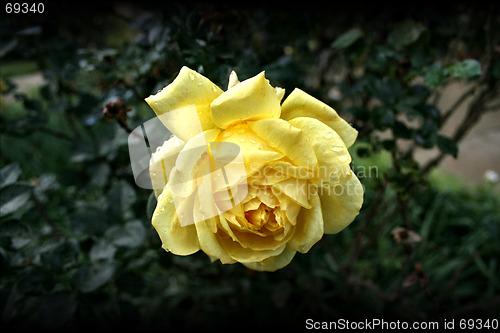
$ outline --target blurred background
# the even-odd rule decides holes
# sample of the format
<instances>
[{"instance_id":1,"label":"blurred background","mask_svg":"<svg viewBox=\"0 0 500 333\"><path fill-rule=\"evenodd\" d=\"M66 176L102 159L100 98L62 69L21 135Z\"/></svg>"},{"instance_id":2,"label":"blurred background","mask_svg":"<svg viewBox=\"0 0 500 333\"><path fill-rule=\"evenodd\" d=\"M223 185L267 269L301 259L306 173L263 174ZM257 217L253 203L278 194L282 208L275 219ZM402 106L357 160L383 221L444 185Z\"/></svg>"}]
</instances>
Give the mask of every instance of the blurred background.
<instances>
[{"instance_id":1,"label":"blurred background","mask_svg":"<svg viewBox=\"0 0 500 333\"><path fill-rule=\"evenodd\" d=\"M50 2L22 13L23 7L2 8L0 24L0 87L2 95L0 117L0 328L231 328L254 327L305 328L306 319L323 320L378 318L421 321L460 318L499 319L500 309L500 83L500 12L494 2L453 2L445 6L414 3L384 7L380 2L347 4L282 3L245 5L214 3L141 1L80 4ZM297 254L290 265L274 273L252 271L239 264L211 263L203 253L182 257L165 252L150 220L157 200L151 192L135 185L130 165L127 142L129 131L155 116L143 99L172 82L182 66L189 66L226 90L230 71L234 69L242 81L264 70L272 85L286 88L285 98L296 86L332 106L359 131L358 141L351 149L354 169L365 188L365 202L359 216L346 230L336 235L327 235L306 254Z\"/></svg>"}]
</instances>

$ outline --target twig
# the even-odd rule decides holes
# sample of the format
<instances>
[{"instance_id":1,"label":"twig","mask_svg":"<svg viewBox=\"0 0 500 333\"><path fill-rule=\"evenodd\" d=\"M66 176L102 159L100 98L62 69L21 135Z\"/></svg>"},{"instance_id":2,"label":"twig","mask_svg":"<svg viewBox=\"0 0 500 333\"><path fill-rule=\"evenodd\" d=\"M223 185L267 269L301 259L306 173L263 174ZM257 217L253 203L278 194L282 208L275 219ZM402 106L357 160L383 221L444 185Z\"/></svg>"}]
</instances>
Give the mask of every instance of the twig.
<instances>
[{"instance_id":1,"label":"twig","mask_svg":"<svg viewBox=\"0 0 500 333\"><path fill-rule=\"evenodd\" d=\"M123 128L126 132L131 133L132 133L133 130L130 128L126 122L120 119L117 119L117 122L121 128Z\"/></svg>"},{"instance_id":2,"label":"twig","mask_svg":"<svg viewBox=\"0 0 500 333\"><path fill-rule=\"evenodd\" d=\"M486 102L492 95L495 87L493 87L487 90L483 90L476 100L472 102L465 117L452 136L452 140L458 144L468 131L478 122L481 117L485 112L484 106ZM442 161L445 156L445 152L441 152L438 156L428 162L422 169L421 173L422 175L427 173L430 171Z\"/></svg>"},{"instance_id":3,"label":"twig","mask_svg":"<svg viewBox=\"0 0 500 333\"><path fill-rule=\"evenodd\" d=\"M443 126L447 121L456 111L460 106L469 96L473 95L476 90L477 86L475 86L471 88L460 97L447 111L443 113L443 115L441 119L441 126Z\"/></svg>"},{"instance_id":4,"label":"twig","mask_svg":"<svg viewBox=\"0 0 500 333\"><path fill-rule=\"evenodd\" d=\"M500 111L500 104L495 104L497 105L488 106L485 110L485 112L495 112Z\"/></svg>"}]
</instances>

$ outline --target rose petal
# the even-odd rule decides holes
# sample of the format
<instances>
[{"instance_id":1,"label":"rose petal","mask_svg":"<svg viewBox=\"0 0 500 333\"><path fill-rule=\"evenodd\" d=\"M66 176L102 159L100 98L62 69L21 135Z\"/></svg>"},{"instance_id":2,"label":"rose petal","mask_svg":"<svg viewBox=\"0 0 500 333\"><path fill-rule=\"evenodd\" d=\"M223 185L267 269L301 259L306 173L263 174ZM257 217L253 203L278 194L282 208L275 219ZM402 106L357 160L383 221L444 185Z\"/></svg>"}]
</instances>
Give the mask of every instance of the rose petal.
<instances>
[{"instance_id":1,"label":"rose petal","mask_svg":"<svg viewBox=\"0 0 500 333\"><path fill-rule=\"evenodd\" d=\"M230 238L220 238L219 241L226 252L235 260L242 263L250 263L264 260L264 259L278 255L285 249L286 245L284 242L276 242L272 236L264 237L249 233L245 234L241 233L240 237L244 238L244 237L248 238L241 243L233 240ZM252 248L246 248L242 246L242 243L247 245L252 244ZM270 249L257 250L260 248L265 248L270 247Z\"/></svg>"},{"instance_id":2,"label":"rose petal","mask_svg":"<svg viewBox=\"0 0 500 333\"><path fill-rule=\"evenodd\" d=\"M314 168L317 164L317 159L310 143L300 129L294 127L284 120L280 119L263 119L254 122L250 122L249 126L253 132L266 141L273 147L288 157L291 161L300 166L305 166L309 168Z\"/></svg>"},{"instance_id":3,"label":"rose petal","mask_svg":"<svg viewBox=\"0 0 500 333\"><path fill-rule=\"evenodd\" d=\"M282 268L288 265L292 260L296 252L287 248L282 251L283 252L276 256L270 257L264 260L257 262L252 262L242 263L248 268L259 271L268 271L272 272Z\"/></svg>"},{"instance_id":4,"label":"rose petal","mask_svg":"<svg viewBox=\"0 0 500 333\"><path fill-rule=\"evenodd\" d=\"M194 200L194 204L192 208L193 212L193 223L206 220L219 215L222 211L228 209L222 204L215 201L214 194L212 184L212 177L202 177L197 180L197 191Z\"/></svg>"},{"instance_id":5,"label":"rose petal","mask_svg":"<svg viewBox=\"0 0 500 333\"><path fill-rule=\"evenodd\" d=\"M174 136L158 148L156 152L152 154L150 161L149 170L152 186L156 196L160 195L168 181L169 176L171 171L175 165L177 157L185 144L183 141Z\"/></svg>"},{"instance_id":6,"label":"rose petal","mask_svg":"<svg viewBox=\"0 0 500 333\"><path fill-rule=\"evenodd\" d=\"M352 222L359 213L363 202L363 188L358 178L351 171L351 175L347 174L340 177L337 183L327 188L322 188L320 192L321 208L323 213L324 227L324 232L327 234L332 234L340 232Z\"/></svg>"},{"instance_id":7,"label":"rose petal","mask_svg":"<svg viewBox=\"0 0 500 333\"><path fill-rule=\"evenodd\" d=\"M325 233L336 233L340 231L350 224L359 213L363 200L363 189L359 181L352 171L349 167L351 158L347 149L339 135L328 126L316 119L307 117L298 117L289 121L294 126L301 129L310 139L320 167L320 175L322 182L328 187L320 187L319 192L323 214Z\"/></svg>"},{"instance_id":8,"label":"rose petal","mask_svg":"<svg viewBox=\"0 0 500 333\"><path fill-rule=\"evenodd\" d=\"M158 93L147 98L145 100L158 116L171 111L191 105L195 105L201 125L203 131L216 127L211 118L210 105L214 99L215 99L224 92L207 78L185 66L183 66L174 81ZM176 133L174 133L175 129L169 128L174 134L185 141L190 138L183 138L183 132L187 132L180 127ZM188 126L193 123L193 119L187 119L183 122L179 118L179 125Z\"/></svg>"},{"instance_id":9,"label":"rose petal","mask_svg":"<svg viewBox=\"0 0 500 333\"><path fill-rule=\"evenodd\" d=\"M286 120L290 120L299 117L310 117L318 119L332 128L339 134L347 147L350 147L354 142L357 136L357 130L352 127L343 119L339 116L335 110L326 104L297 88L295 88L289 96L285 100L282 105L281 118Z\"/></svg>"},{"instance_id":10,"label":"rose petal","mask_svg":"<svg viewBox=\"0 0 500 333\"><path fill-rule=\"evenodd\" d=\"M248 175L247 180L248 185L255 186L259 186L272 185L280 182L289 178L289 175L284 174L286 173L278 172L272 168L267 165L262 165L264 166L258 169L259 170L254 170Z\"/></svg>"},{"instance_id":11,"label":"rose petal","mask_svg":"<svg viewBox=\"0 0 500 333\"><path fill-rule=\"evenodd\" d=\"M307 117L297 117L289 121L291 125L302 130L305 135L309 138L314 152L318 160L319 168L319 172L318 176L323 180L329 181L332 178L338 177L341 173L348 173L350 169L349 165L352 160L347 148L339 135L333 130L322 122L316 119Z\"/></svg>"},{"instance_id":12,"label":"rose petal","mask_svg":"<svg viewBox=\"0 0 500 333\"><path fill-rule=\"evenodd\" d=\"M152 218L152 223L158 234L162 242L162 247L166 250L178 255L189 255L197 252L200 248L197 233L195 227L192 225L181 227L177 215L170 191L166 188L159 197L158 203Z\"/></svg>"},{"instance_id":13,"label":"rose petal","mask_svg":"<svg viewBox=\"0 0 500 333\"><path fill-rule=\"evenodd\" d=\"M285 210L286 218L289 220L287 221L293 225L296 225L297 218L302 208L303 207L299 205L292 202L286 206L286 210L283 206L282 209L284 212Z\"/></svg>"},{"instance_id":14,"label":"rose petal","mask_svg":"<svg viewBox=\"0 0 500 333\"><path fill-rule=\"evenodd\" d=\"M286 212L287 222L291 224L291 225L295 225L296 223L296 219L302 207L302 206L293 200L288 196L282 193L277 193L279 194L275 194L279 202L279 206L281 210Z\"/></svg>"},{"instance_id":15,"label":"rose petal","mask_svg":"<svg viewBox=\"0 0 500 333\"><path fill-rule=\"evenodd\" d=\"M219 129L211 129L199 134L187 142L179 154L176 161L175 166L172 170L169 176L168 186L173 193L175 199L176 196L186 197L194 191L195 187L195 182L197 178L210 174L212 170L210 159L208 155L208 146L207 142L211 142L216 138L220 131Z\"/></svg>"},{"instance_id":16,"label":"rose petal","mask_svg":"<svg viewBox=\"0 0 500 333\"><path fill-rule=\"evenodd\" d=\"M293 233L289 233L288 229L280 228L274 231L265 228L269 221L265 219L264 224L254 225L246 219L250 216L239 219L235 216L225 212L219 217L220 227L229 237L219 237L219 241L232 257L238 261L243 258L248 258L243 260L248 260L251 256L248 252L257 251L255 260L262 260L264 257L275 254L275 252L268 252L279 250L293 235ZM260 214L257 211L247 212L251 213ZM273 214L271 211L269 214Z\"/></svg>"},{"instance_id":17,"label":"rose petal","mask_svg":"<svg viewBox=\"0 0 500 333\"><path fill-rule=\"evenodd\" d=\"M234 263L237 261L231 258L221 245L218 238L215 233L210 229L210 224L220 217L216 217L209 220L205 221L198 222L194 224L198 235L199 244L202 251L206 253L208 256L216 258L220 260L223 264Z\"/></svg>"},{"instance_id":18,"label":"rose petal","mask_svg":"<svg viewBox=\"0 0 500 333\"><path fill-rule=\"evenodd\" d=\"M275 184L271 186L273 193L277 194L282 193L289 197L295 202L304 207L308 209L311 208L311 204L309 201L310 198L309 193L309 188L310 186L308 180L291 178Z\"/></svg>"},{"instance_id":19,"label":"rose petal","mask_svg":"<svg viewBox=\"0 0 500 333\"><path fill-rule=\"evenodd\" d=\"M278 199L276 197L268 186L265 186L258 192L257 197L262 203L268 207L272 208L276 207L279 203Z\"/></svg>"},{"instance_id":20,"label":"rose petal","mask_svg":"<svg viewBox=\"0 0 500 333\"><path fill-rule=\"evenodd\" d=\"M262 139L255 135L255 133L251 131L247 123L240 123L229 127L222 131L215 141L226 142L230 142L235 144L239 146L242 151L254 151L258 150L267 151L275 151L266 141Z\"/></svg>"},{"instance_id":21,"label":"rose petal","mask_svg":"<svg viewBox=\"0 0 500 333\"><path fill-rule=\"evenodd\" d=\"M210 105L212 120L218 127L224 129L238 122L267 118L279 118L280 114L280 99L275 89L269 83L265 77L265 73L262 72L254 77L238 83L215 99Z\"/></svg>"},{"instance_id":22,"label":"rose petal","mask_svg":"<svg viewBox=\"0 0 500 333\"><path fill-rule=\"evenodd\" d=\"M282 159L277 161L273 161L267 164L270 167L275 170L276 177L282 176L280 177L291 177L301 179L309 179L314 177L314 171L304 166L294 166L289 162Z\"/></svg>"},{"instance_id":23,"label":"rose petal","mask_svg":"<svg viewBox=\"0 0 500 333\"><path fill-rule=\"evenodd\" d=\"M261 199L257 198L253 198L243 203L243 207L244 211L253 210L257 209L260 205L262 203Z\"/></svg>"},{"instance_id":24,"label":"rose petal","mask_svg":"<svg viewBox=\"0 0 500 333\"><path fill-rule=\"evenodd\" d=\"M320 199L317 193L312 192L310 193L311 209L302 208L297 218L295 233L288 243L290 249L304 253L308 252L311 247L322 238L324 231L324 224Z\"/></svg>"},{"instance_id":25,"label":"rose petal","mask_svg":"<svg viewBox=\"0 0 500 333\"><path fill-rule=\"evenodd\" d=\"M240 82L237 75L235 71L233 71L230 73L228 85L228 90L236 85Z\"/></svg>"}]
</instances>

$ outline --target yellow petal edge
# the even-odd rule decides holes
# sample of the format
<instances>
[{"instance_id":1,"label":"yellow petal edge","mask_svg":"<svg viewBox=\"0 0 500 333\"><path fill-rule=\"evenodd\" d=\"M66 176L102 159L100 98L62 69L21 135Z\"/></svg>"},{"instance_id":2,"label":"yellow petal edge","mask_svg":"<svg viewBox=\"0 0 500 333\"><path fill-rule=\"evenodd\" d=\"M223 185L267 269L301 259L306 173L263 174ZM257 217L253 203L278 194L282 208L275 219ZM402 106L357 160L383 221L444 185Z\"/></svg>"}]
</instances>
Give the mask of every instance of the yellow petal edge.
<instances>
[{"instance_id":1,"label":"yellow petal edge","mask_svg":"<svg viewBox=\"0 0 500 333\"><path fill-rule=\"evenodd\" d=\"M210 109L210 103L224 92L207 78L184 65L172 83L168 85L158 93L147 98L145 100L158 116L171 111L191 105L195 105L203 131L216 127L211 118ZM187 122L194 121L191 119L186 119Z\"/></svg>"},{"instance_id":2,"label":"yellow petal edge","mask_svg":"<svg viewBox=\"0 0 500 333\"><path fill-rule=\"evenodd\" d=\"M335 110L326 104L303 91L297 88L295 88L289 96L285 100L282 105L281 112L281 118L287 120L299 117L309 117L318 119L330 127L338 133L343 140L346 146L349 147L353 144L356 139L358 132L343 119L339 116Z\"/></svg>"}]
</instances>

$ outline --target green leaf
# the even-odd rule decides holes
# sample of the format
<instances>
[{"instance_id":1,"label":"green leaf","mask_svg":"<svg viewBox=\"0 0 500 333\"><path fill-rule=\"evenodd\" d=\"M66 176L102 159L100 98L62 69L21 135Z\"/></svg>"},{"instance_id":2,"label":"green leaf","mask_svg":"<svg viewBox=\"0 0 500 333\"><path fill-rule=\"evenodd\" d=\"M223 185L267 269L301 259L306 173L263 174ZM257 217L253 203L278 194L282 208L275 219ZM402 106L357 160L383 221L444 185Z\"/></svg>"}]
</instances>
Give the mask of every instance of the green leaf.
<instances>
[{"instance_id":1,"label":"green leaf","mask_svg":"<svg viewBox=\"0 0 500 333\"><path fill-rule=\"evenodd\" d=\"M108 181L110 177L109 177L111 170L110 166L108 164L104 163L98 163L100 164L89 166L89 170L92 176L89 182L92 186L101 187L101 188L105 186Z\"/></svg>"},{"instance_id":2,"label":"green leaf","mask_svg":"<svg viewBox=\"0 0 500 333\"><path fill-rule=\"evenodd\" d=\"M355 42L360 38L364 36L364 32L359 28L353 28L340 35L331 45L332 47L339 48L345 48L351 45Z\"/></svg>"},{"instance_id":3,"label":"green leaf","mask_svg":"<svg viewBox=\"0 0 500 333\"><path fill-rule=\"evenodd\" d=\"M388 108L382 106L378 106L373 108L372 113L372 118L373 126L378 129L383 130L393 126L394 122L394 114L392 110Z\"/></svg>"},{"instance_id":4,"label":"green leaf","mask_svg":"<svg viewBox=\"0 0 500 333\"><path fill-rule=\"evenodd\" d=\"M21 173L21 169L17 163L12 163L7 165L0 170L0 188L9 185L13 183L17 180Z\"/></svg>"},{"instance_id":5,"label":"green leaf","mask_svg":"<svg viewBox=\"0 0 500 333\"><path fill-rule=\"evenodd\" d=\"M23 275L18 277L17 281L16 288L19 292L24 293L38 294L50 291L53 287L55 283L52 273L42 267L35 266L31 266L25 271Z\"/></svg>"},{"instance_id":6,"label":"green leaf","mask_svg":"<svg viewBox=\"0 0 500 333\"><path fill-rule=\"evenodd\" d=\"M430 104L426 104L423 108L423 112L426 118L428 118L434 120L435 122L439 122L440 118L440 113L439 109L435 106Z\"/></svg>"},{"instance_id":7,"label":"green leaf","mask_svg":"<svg viewBox=\"0 0 500 333\"><path fill-rule=\"evenodd\" d=\"M149 197L147 203L146 210L146 214L149 219L153 218L152 217L157 204L157 200L154 192L152 192Z\"/></svg>"},{"instance_id":8,"label":"green leaf","mask_svg":"<svg viewBox=\"0 0 500 333\"><path fill-rule=\"evenodd\" d=\"M458 77L470 77L474 76L481 75L481 65L477 60L473 59L467 59L462 61L451 64L445 67L447 71L451 76Z\"/></svg>"},{"instance_id":9,"label":"green leaf","mask_svg":"<svg viewBox=\"0 0 500 333\"><path fill-rule=\"evenodd\" d=\"M72 280L73 284L77 288L82 292L86 293L91 292L97 289L107 283L113 276L115 272L116 268L114 264L107 262L101 263L93 263L82 267L74 273Z\"/></svg>"},{"instance_id":10,"label":"green leaf","mask_svg":"<svg viewBox=\"0 0 500 333\"><path fill-rule=\"evenodd\" d=\"M431 88L434 88L440 85L446 80L447 76L447 71L444 70L440 61L438 61L428 66L427 70L424 74L424 81L425 85Z\"/></svg>"},{"instance_id":11,"label":"green leaf","mask_svg":"<svg viewBox=\"0 0 500 333\"><path fill-rule=\"evenodd\" d=\"M125 226L117 225L112 227L106 232L106 236L110 238L112 244L117 246L132 247L136 247L141 245L144 239L145 233L145 229L143 225L140 221L132 221L125 224Z\"/></svg>"},{"instance_id":12,"label":"green leaf","mask_svg":"<svg viewBox=\"0 0 500 333\"><path fill-rule=\"evenodd\" d=\"M394 135L398 138L409 139L411 138L413 133L412 129L408 128L406 124L401 121L397 120L396 120L393 127L393 131Z\"/></svg>"},{"instance_id":13,"label":"green leaf","mask_svg":"<svg viewBox=\"0 0 500 333\"><path fill-rule=\"evenodd\" d=\"M30 228L24 223L20 220L16 220L12 219L4 222L0 226L0 234L3 240L2 242L5 248L10 247L17 250L21 248L30 243L33 239L33 235L30 231Z\"/></svg>"},{"instance_id":14,"label":"green leaf","mask_svg":"<svg viewBox=\"0 0 500 333\"><path fill-rule=\"evenodd\" d=\"M412 20L407 20L395 26L395 28L391 32L388 37L388 43L393 45L396 49L400 49L415 42L426 29L423 25Z\"/></svg>"},{"instance_id":15,"label":"green leaf","mask_svg":"<svg viewBox=\"0 0 500 333\"><path fill-rule=\"evenodd\" d=\"M113 185L108 193L109 203L109 212L111 217L119 219L127 220L132 217L132 206L136 199L136 194L134 188L128 183L124 181L119 181Z\"/></svg>"},{"instance_id":16,"label":"green leaf","mask_svg":"<svg viewBox=\"0 0 500 333\"><path fill-rule=\"evenodd\" d=\"M369 157L371 153L369 148L365 147L359 147L358 149L357 147L356 154L357 154L359 158L365 158Z\"/></svg>"},{"instance_id":17,"label":"green leaf","mask_svg":"<svg viewBox=\"0 0 500 333\"><path fill-rule=\"evenodd\" d=\"M9 42L3 43L3 44L0 48L0 58L4 56L15 48L18 44L18 38L13 38L8 41Z\"/></svg>"},{"instance_id":18,"label":"green leaf","mask_svg":"<svg viewBox=\"0 0 500 333\"><path fill-rule=\"evenodd\" d=\"M371 93L382 102L386 104L390 104L393 103L403 95L404 91L402 86L400 82L394 79L390 78L386 78L382 79L376 80L370 86Z\"/></svg>"},{"instance_id":19,"label":"green leaf","mask_svg":"<svg viewBox=\"0 0 500 333\"><path fill-rule=\"evenodd\" d=\"M106 261L108 260L112 260L114 257L116 252L116 248L114 245L110 244L103 239L99 239L92 247L89 253L89 256L92 262L96 262L102 260Z\"/></svg>"},{"instance_id":20,"label":"green leaf","mask_svg":"<svg viewBox=\"0 0 500 333\"><path fill-rule=\"evenodd\" d=\"M88 205L84 205L75 212L71 214L69 223L71 228L75 233L86 236L91 236L100 234L104 232L109 225L108 220L106 213L99 208L94 207L89 204Z\"/></svg>"},{"instance_id":21,"label":"green leaf","mask_svg":"<svg viewBox=\"0 0 500 333\"><path fill-rule=\"evenodd\" d=\"M389 150L390 151L394 150L397 146L396 145L396 141L391 139L386 139L388 140L383 140L381 143L385 150Z\"/></svg>"},{"instance_id":22,"label":"green leaf","mask_svg":"<svg viewBox=\"0 0 500 333\"><path fill-rule=\"evenodd\" d=\"M51 246L45 251L41 255L41 260L44 267L48 268L54 271L62 271L67 269L72 266L77 262L78 258L78 254L80 250L78 243L74 240L70 240Z\"/></svg>"},{"instance_id":23,"label":"green leaf","mask_svg":"<svg viewBox=\"0 0 500 333\"><path fill-rule=\"evenodd\" d=\"M384 44L385 45L379 45L375 46L368 56L367 63L367 68L369 68L378 71L382 71L386 70L386 65L391 64L394 60L399 61L401 58L403 56L391 48Z\"/></svg>"},{"instance_id":24,"label":"green leaf","mask_svg":"<svg viewBox=\"0 0 500 333\"><path fill-rule=\"evenodd\" d=\"M420 133L424 136L426 137L430 137L436 134L439 128L438 123L434 120L429 118L427 119L426 119L420 129Z\"/></svg>"},{"instance_id":25,"label":"green leaf","mask_svg":"<svg viewBox=\"0 0 500 333\"><path fill-rule=\"evenodd\" d=\"M458 154L458 148L455 142L451 139L447 137L438 134L437 139L437 145L438 147L443 153L451 155L456 158Z\"/></svg>"},{"instance_id":26,"label":"green leaf","mask_svg":"<svg viewBox=\"0 0 500 333\"><path fill-rule=\"evenodd\" d=\"M419 68L424 66L432 59L431 56L427 50L418 50L411 56L410 61L412 67Z\"/></svg>"},{"instance_id":27,"label":"green leaf","mask_svg":"<svg viewBox=\"0 0 500 333\"><path fill-rule=\"evenodd\" d=\"M26 184L16 183L4 187L0 191L0 217L18 212L19 211L24 212L27 208L31 207L30 203L30 199L32 187Z\"/></svg>"}]
</instances>

